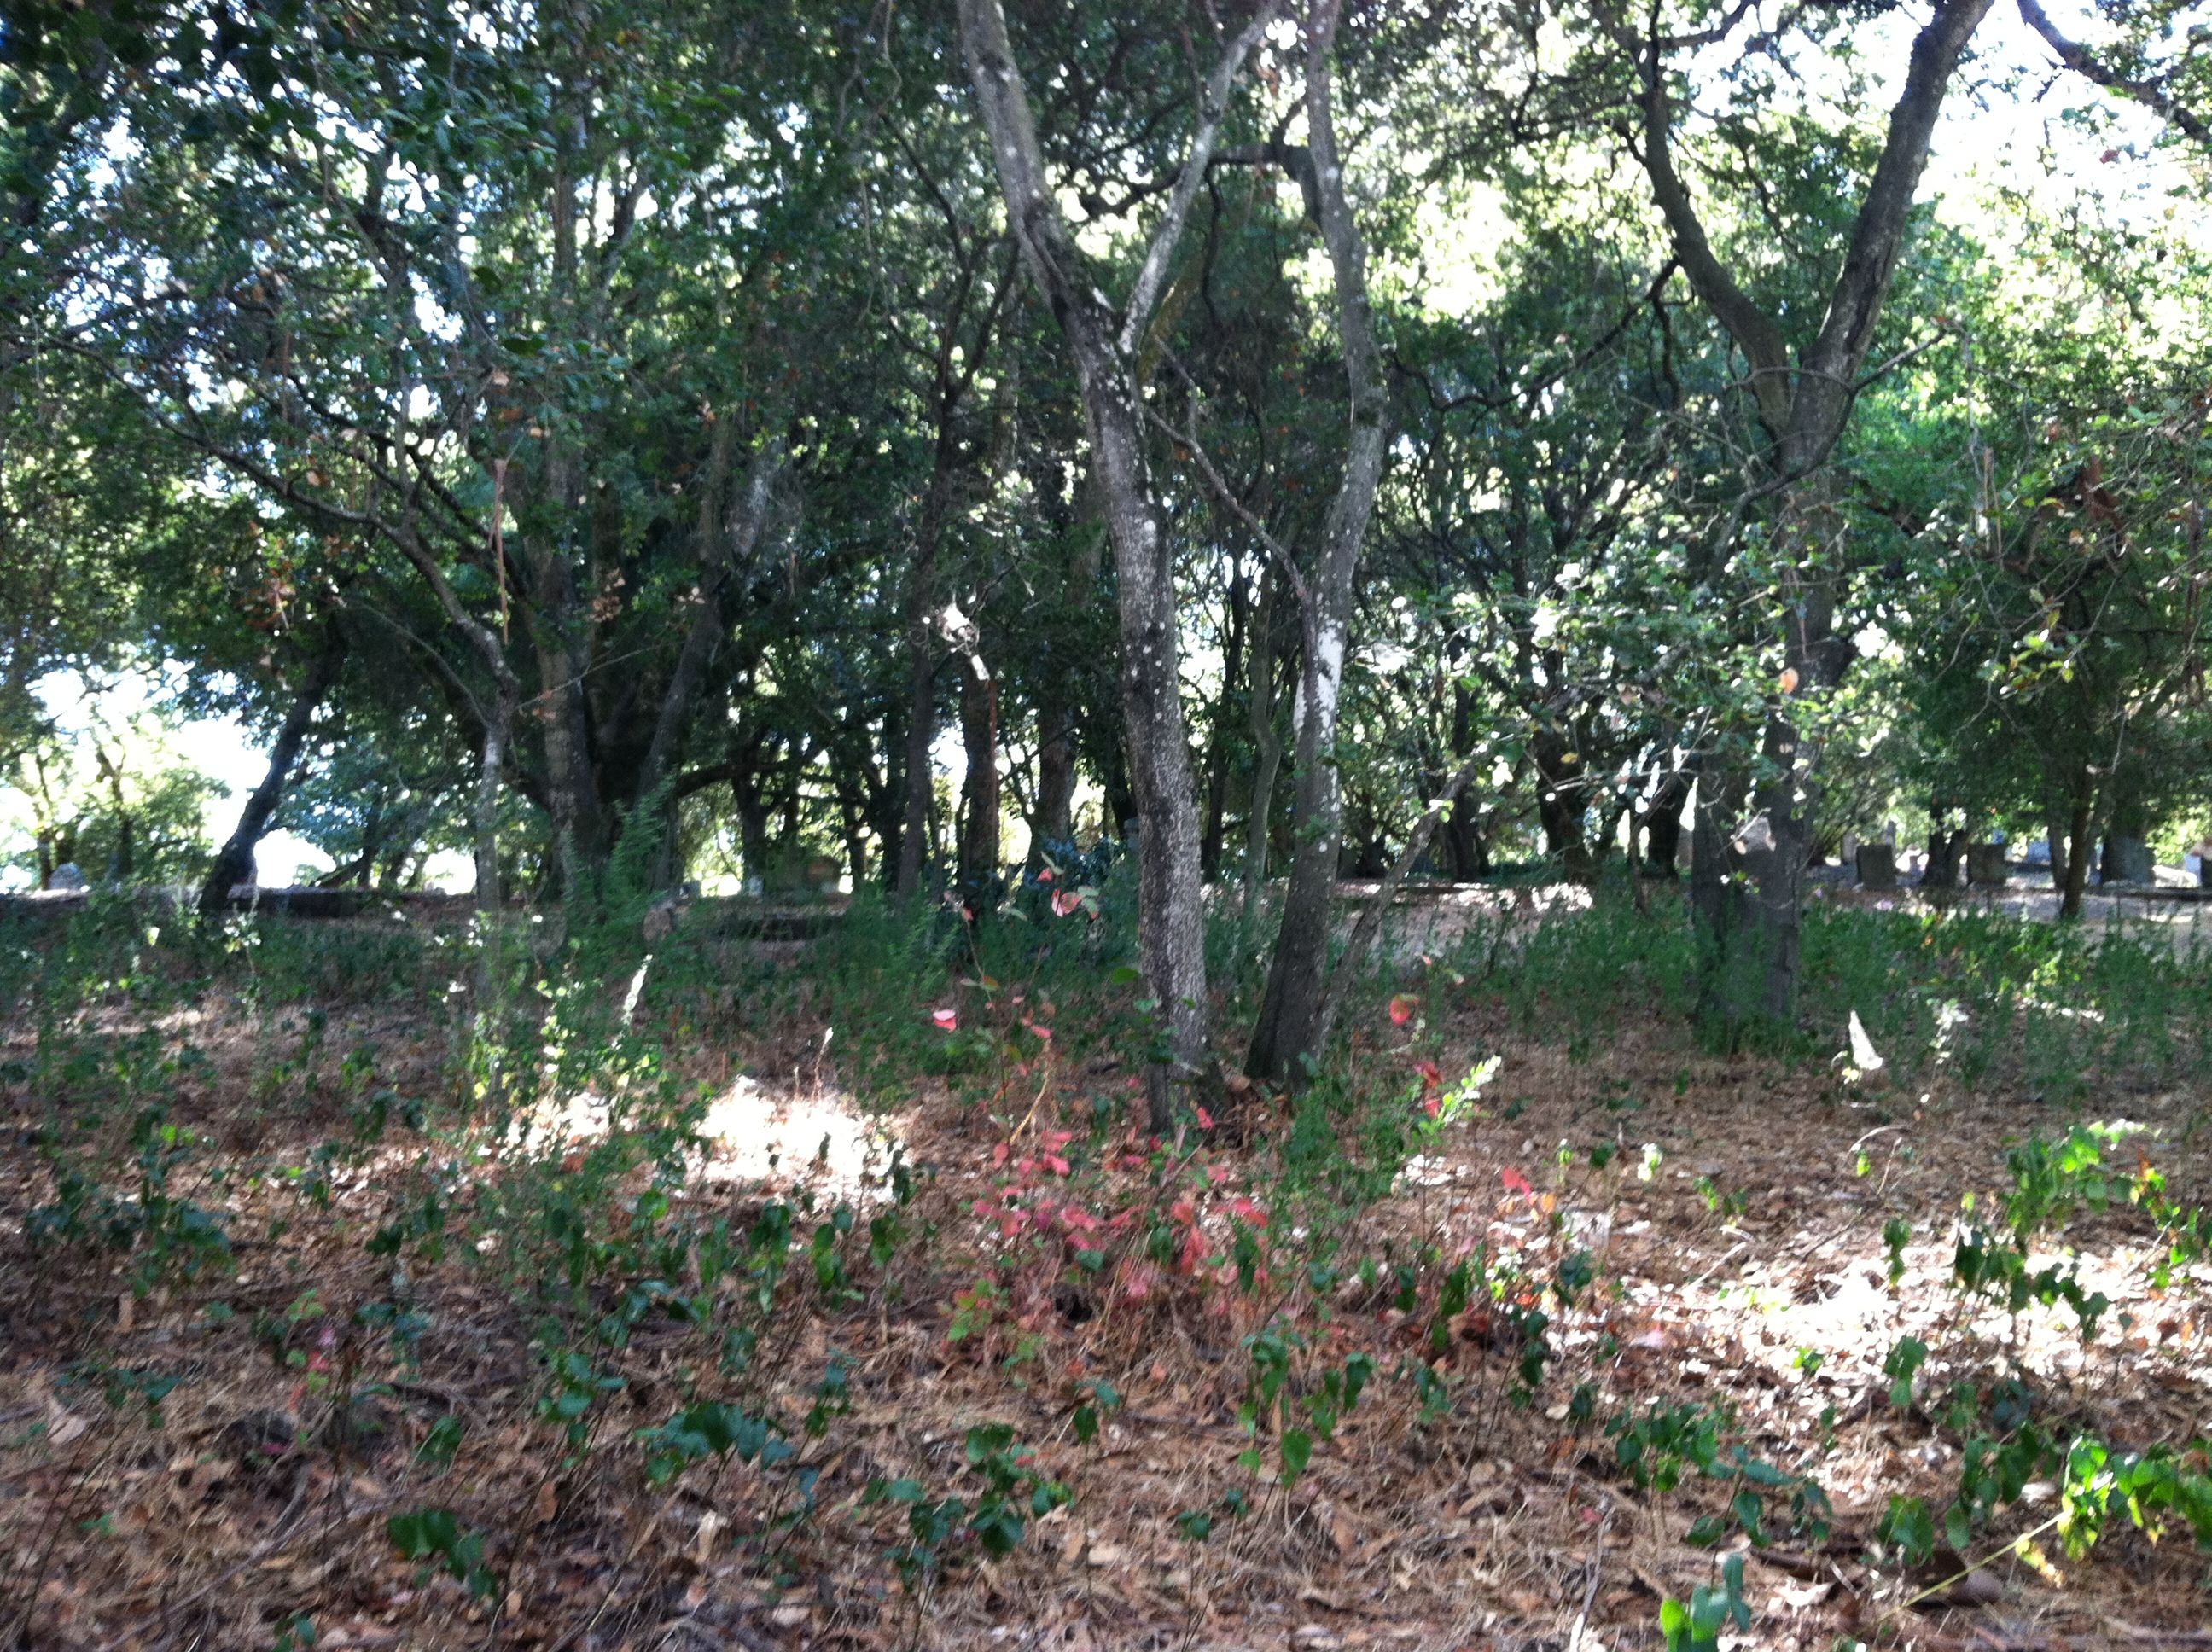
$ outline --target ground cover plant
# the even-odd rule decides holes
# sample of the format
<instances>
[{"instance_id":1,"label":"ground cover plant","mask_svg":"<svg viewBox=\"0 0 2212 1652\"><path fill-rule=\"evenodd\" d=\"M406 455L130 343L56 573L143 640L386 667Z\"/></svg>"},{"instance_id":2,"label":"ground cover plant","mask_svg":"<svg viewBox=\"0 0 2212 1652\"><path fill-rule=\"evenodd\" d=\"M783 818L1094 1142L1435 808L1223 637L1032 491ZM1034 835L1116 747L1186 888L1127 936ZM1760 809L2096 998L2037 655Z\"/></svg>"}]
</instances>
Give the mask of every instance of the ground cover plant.
<instances>
[{"instance_id":1,"label":"ground cover plant","mask_svg":"<svg viewBox=\"0 0 2212 1652\"><path fill-rule=\"evenodd\" d=\"M1162 1139L1146 1130L1141 1074L1151 1025L1105 900L988 930L867 911L797 961L698 926L645 953L636 930L242 920L210 930L122 903L10 933L8 1416L4 1463L11 1634L30 1645L961 1645L998 1628L1030 1643L1650 1645L2015 1643L2189 1628L2212 1530L2200 1363L2207 958L2122 933L1996 935L1983 919L1832 911L1808 932L1820 1032L1784 1048L1716 1054L1686 1002L1686 920L1605 890L1593 903L1392 959L1361 983L1341 1049L1297 1099L1228 1090ZM2017 1036L2023 1003L2058 1021L2047 1043ZM1593 1035L1576 1012L1588 1000L1624 1010Z\"/></svg>"}]
</instances>

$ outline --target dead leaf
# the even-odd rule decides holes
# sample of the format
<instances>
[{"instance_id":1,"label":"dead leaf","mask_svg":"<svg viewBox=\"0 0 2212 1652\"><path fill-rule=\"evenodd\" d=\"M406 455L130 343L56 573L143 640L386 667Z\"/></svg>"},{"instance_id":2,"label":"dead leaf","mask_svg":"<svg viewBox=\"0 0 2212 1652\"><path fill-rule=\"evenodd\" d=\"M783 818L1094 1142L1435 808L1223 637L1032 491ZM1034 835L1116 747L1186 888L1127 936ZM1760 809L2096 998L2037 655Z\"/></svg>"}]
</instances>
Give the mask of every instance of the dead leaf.
<instances>
[{"instance_id":1,"label":"dead leaf","mask_svg":"<svg viewBox=\"0 0 2212 1652\"><path fill-rule=\"evenodd\" d=\"M532 1522L532 1526L543 1526L551 1521L557 1513L559 1505L557 1488L550 1479L541 1484L533 1503Z\"/></svg>"},{"instance_id":2,"label":"dead leaf","mask_svg":"<svg viewBox=\"0 0 2212 1652\"><path fill-rule=\"evenodd\" d=\"M1349 1557L1359 1546L1358 1535L1340 1511L1332 1511L1329 1522L1331 1538L1340 1555Z\"/></svg>"},{"instance_id":3,"label":"dead leaf","mask_svg":"<svg viewBox=\"0 0 2212 1652\"><path fill-rule=\"evenodd\" d=\"M49 1420L48 1440L50 1446L59 1447L69 1445L84 1434L89 1429L89 1423L63 1406L49 1394L44 1397Z\"/></svg>"},{"instance_id":4,"label":"dead leaf","mask_svg":"<svg viewBox=\"0 0 2212 1652\"><path fill-rule=\"evenodd\" d=\"M708 1564L712 1554L715 1538L727 1523L717 1512L710 1509L700 1517L695 1542L694 1557L696 1564L702 1569Z\"/></svg>"}]
</instances>

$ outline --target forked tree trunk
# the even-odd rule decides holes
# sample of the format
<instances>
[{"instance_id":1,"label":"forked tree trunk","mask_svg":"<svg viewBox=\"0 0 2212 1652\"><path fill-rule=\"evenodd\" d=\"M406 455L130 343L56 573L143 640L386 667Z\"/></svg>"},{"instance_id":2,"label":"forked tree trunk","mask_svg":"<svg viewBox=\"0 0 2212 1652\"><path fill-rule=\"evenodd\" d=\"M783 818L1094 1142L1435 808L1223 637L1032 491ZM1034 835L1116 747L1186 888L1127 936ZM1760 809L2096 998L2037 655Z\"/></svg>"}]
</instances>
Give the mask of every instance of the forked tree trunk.
<instances>
[{"instance_id":1,"label":"forked tree trunk","mask_svg":"<svg viewBox=\"0 0 2212 1652\"><path fill-rule=\"evenodd\" d=\"M232 888L244 878L253 862L254 853L280 802L313 718L337 681L347 648L342 629L331 623L276 735L263 780L248 799L236 827L220 850L200 889L197 908L203 917L217 916L226 908Z\"/></svg>"},{"instance_id":2,"label":"forked tree trunk","mask_svg":"<svg viewBox=\"0 0 2212 1652\"><path fill-rule=\"evenodd\" d=\"M1326 519L1305 629L1310 640L1302 670L1297 751L1297 844L1268 981L1246 1064L1248 1077L1294 1085L1303 1081L1326 1033L1324 1008L1334 897L1341 837L1341 806L1335 754L1342 677L1355 598L1355 576L1388 447L1385 391L1365 282L1364 240L1350 208L1334 134L1331 58L1340 14L1339 0L1316 0L1307 16L1306 112L1309 132L1310 194L1331 263L1348 392L1350 430L1344 472Z\"/></svg>"},{"instance_id":3,"label":"forked tree trunk","mask_svg":"<svg viewBox=\"0 0 2212 1652\"><path fill-rule=\"evenodd\" d=\"M1674 115L1667 42L1614 0L1595 0L1595 11L1637 72L1641 157L1681 268L1703 301L1747 360L1747 384L1770 442L1765 485L1783 489L1775 528L1784 608L1780 626L1787 677L1773 695L1762 739L1765 773L1743 859L1759 885L1754 909L1746 914L1719 883L1694 890L1705 969L1700 1000L1734 1029L1755 1012L1787 1023L1794 1017L1804 871L1810 853L1811 777L1790 701L1796 694L1826 695L1839 683L1850 658L1848 644L1833 633L1833 612L1842 562L1824 468L1846 426L1911 219L1911 206L1947 89L1964 51L1994 0L1939 0L1911 46L1905 75L1816 337L1794 351L1782 323L1745 288L1717 256L1672 151ZM1693 854L1712 863L1709 806L1702 803ZM1745 967L1747 942L1757 968Z\"/></svg>"},{"instance_id":4,"label":"forked tree trunk","mask_svg":"<svg viewBox=\"0 0 2212 1652\"><path fill-rule=\"evenodd\" d=\"M1195 789L1180 692L1174 562L1152 489L1136 366L1185 223L1210 164L1231 87L1276 11L1276 0L1267 0L1218 58L1200 87L1195 132L1127 303L1117 317L1097 288L1062 214L1007 32L1002 0L957 0L963 48L1007 206L1009 222L1030 274L1066 340L1083 397L1086 434L1115 563L1123 709L1142 838L1139 895L1140 957L1149 996L1166 1025L1167 1061L1147 1066L1148 1121L1161 1133L1173 1126L1173 1092L1206 1063L1209 1039Z\"/></svg>"}]
</instances>

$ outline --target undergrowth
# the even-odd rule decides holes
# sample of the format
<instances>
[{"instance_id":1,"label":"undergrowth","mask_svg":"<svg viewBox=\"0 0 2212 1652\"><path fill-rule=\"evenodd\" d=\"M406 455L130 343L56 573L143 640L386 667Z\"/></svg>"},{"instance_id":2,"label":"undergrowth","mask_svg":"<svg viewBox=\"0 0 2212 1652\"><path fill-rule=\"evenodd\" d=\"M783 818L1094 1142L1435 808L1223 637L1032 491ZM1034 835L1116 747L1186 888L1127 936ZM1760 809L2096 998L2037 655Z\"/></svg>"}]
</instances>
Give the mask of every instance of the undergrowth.
<instances>
[{"instance_id":1,"label":"undergrowth","mask_svg":"<svg viewBox=\"0 0 2212 1652\"><path fill-rule=\"evenodd\" d=\"M2081 1224L2118 1224L2152 1260L2133 1287L2183 1311L2205 1262L2205 1218L2166 1179L2173 1143L2075 1111L2094 1096L2203 1082L2207 963L2145 937L1853 911L1808 916L1806 1021L1784 1062L1882 1131L1996 1090L2021 1109L1999 1177L1943 1217L1881 1225L1889 1291L1928 1272L1853 1418L1810 1402L1824 1355L1801 1350L1792 1412L1689 1391L1652 1363L1668 1341L1613 1241L1680 1177L1658 1116L1696 1103L1686 927L1611 897L1528 921L1504 914L1389 959L1354 986L1342 1045L1295 1098L1231 1085L1193 1097L1171 1138L1144 1133L1139 1077L1155 1033L1135 975L1127 866L1051 867L982 926L863 898L797 962L690 922L648 948L633 901L451 929L241 920L210 929L119 902L0 944L15 1017L3 1078L23 1144L8 1186L19 1278L41 1281L14 1350L45 1384L18 1424L9 1598L19 1642L76 1645L72 1625L149 1598L112 1542L146 1526L132 1487L160 1478L179 1408L220 1408L216 1373L256 1365L267 1395L173 1460L228 1463L210 1496L258 1509L254 1555L352 1545L343 1582L161 1595L159 1635L302 1647L338 1618L403 1609L473 1638L608 1646L672 1601L751 1623L854 1567L899 1638L926 1638L932 1600L1019 1555L1088 1576L1090 1540L1035 1540L1099 1519L1139 1406L1181 1406L1213 1442L1183 1463L1159 1536L1224 1580L1263 1552L1303 1553L1317 1476L1339 1488L1356 1440L1458 1468L1531 1448L1606 1488L1606 1509L1659 1549L1710 1555L1701 1582L1653 1608L1644 1628L1671 1648L1704 1648L1752 1621L1746 1556L1853 1557L1866 1605L1851 1633L1876 1641L1931 1581L2010 1556L2053 1570L2118 1526L2212 1541L2212 1487L2197 1442L2134 1438L2024 1340L2023 1325L2062 1327L2089 1371L2141 1334L2070 1248ZM716 1183L709 1049L738 1046L878 1115L934 1109L862 1171L842 1178L793 1163L763 1181ZM1553 1047L1572 1070L1602 1064L1632 1023L1678 1072L1670 1090L1598 1082L1554 1149L1518 1137L1528 1098L1498 1084L1507 1048ZM1904 1428L1958 1467L1948 1493L1899 1485L1873 1514L1846 1518L1827 1488L1840 1429ZM1699 1172L1700 1232L1747 1233L1747 1198ZM919 1436L871 1433L903 1406L937 1417L910 1371L969 1397ZM1213 938L1224 1005L1256 991L1232 914ZM574 1558L587 1529L617 1534L586 1566Z\"/></svg>"}]
</instances>

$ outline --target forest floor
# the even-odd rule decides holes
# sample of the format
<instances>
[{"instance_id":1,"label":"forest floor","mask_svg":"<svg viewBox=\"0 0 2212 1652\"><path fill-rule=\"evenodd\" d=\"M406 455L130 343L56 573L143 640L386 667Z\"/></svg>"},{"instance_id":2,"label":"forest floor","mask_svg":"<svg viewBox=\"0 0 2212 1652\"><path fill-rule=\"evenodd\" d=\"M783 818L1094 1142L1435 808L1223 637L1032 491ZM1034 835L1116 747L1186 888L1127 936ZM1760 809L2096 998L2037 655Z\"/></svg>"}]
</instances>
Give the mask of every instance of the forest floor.
<instances>
[{"instance_id":1,"label":"forest floor","mask_svg":"<svg viewBox=\"0 0 2212 1652\"><path fill-rule=\"evenodd\" d=\"M606 1052L545 1049L549 1079L493 1130L469 1119L468 1087L492 1083L453 964L331 968L282 994L266 956L244 976L132 954L138 988L18 998L1 1029L0 1091L15 1127L0 1173L9 1285L0 1297L0 1634L52 1649L1182 1647L1659 1648L1662 1602L1705 1598L1720 1645L1826 1649L1844 1642L2014 1652L2095 1646L2212 1646L2204 1565L2179 1525L2157 1543L2119 1517L2078 1561L2052 1525L2075 1497L2067 1441L2154 1455L2212 1432L2212 1322L2195 1272L2154 1281L2172 1235L2121 1193L2153 1162L2176 1208L2204 1198L2201 1081L2122 1064L2057 1097L2024 1073L1968 1084L1941 1065L1909 1082L1822 1055L1711 1054L1652 992L1615 996L1600 1016L1431 961L1359 1027L1338 1111L1235 1092L1166 1144L1129 1125L1140 1046L1033 987L951 981L924 1036L980 1041L970 1062L885 1088L850 1042L839 985L723 948L659 999L617 975L595 984ZM2109 1299L2088 1339L2063 1301L2014 1314L1957 1285L1959 1225L2043 1200L2020 1252ZM2117 1119L2142 1127L2080 1176L2023 1190L2021 1144ZM1970 1576L1943 1529L1966 1462L2021 1442L2008 1483L1963 1533ZM689 1098L678 1138L642 1130L646 1096Z\"/></svg>"}]
</instances>

